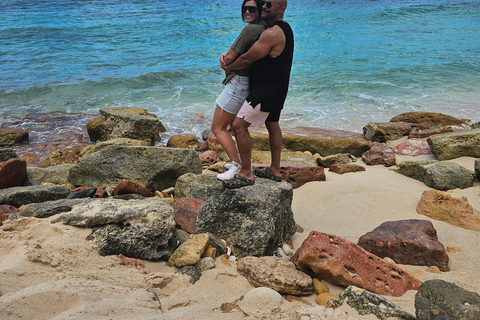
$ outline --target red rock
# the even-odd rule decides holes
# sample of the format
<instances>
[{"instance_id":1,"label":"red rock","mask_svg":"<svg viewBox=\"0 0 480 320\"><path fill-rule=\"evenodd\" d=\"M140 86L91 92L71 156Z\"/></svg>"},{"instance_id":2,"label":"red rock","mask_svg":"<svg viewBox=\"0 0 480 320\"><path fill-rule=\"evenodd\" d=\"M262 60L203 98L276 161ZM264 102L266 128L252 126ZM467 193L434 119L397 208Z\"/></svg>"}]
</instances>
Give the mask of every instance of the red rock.
<instances>
[{"instance_id":1,"label":"red rock","mask_svg":"<svg viewBox=\"0 0 480 320\"><path fill-rule=\"evenodd\" d=\"M192 234L196 232L196 221L199 210L203 206L204 202L203 200L193 198L189 199L185 198L177 199L174 205L175 217L175 221L178 226L183 230Z\"/></svg>"},{"instance_id":2,"label":"red rock","mask_svg":"<svg viewBox=\"0 0 480 320\"><path fill-rule=\"evenodd\" d=\"M398 145L394 148L395 154L402 155L413 156L428 155L432 155L433 152L427 142L427 138L412 138Z\"/></svg>"},{"instance_id":3,"label":"red rock","mask_svg":"<svg viewBox=\"0 0 480 320\"><path fill-rule=\"evenodd\" d=\"M143 186L136 182L124 179L123 179L119 185L113 190L112 195L131 194L138 194L144 197L152 197L155 195Z\"/></svg>"},{"instance_id":4,"label":"red rock","mask_svg":"<svg viewBox=\"0 0 480 320\"><path fill-rule=\"evenodd\" d=\"M213 164L219 161L221 161L220 160L215 152L211 150L203 152L199 155L200 161L203 164L207 163L209 164Z\"/></svg>"},{"instance_id":5,"label":"red rock","mask_svg":"<svg viewBox=\"0 0 480 320\"><path fill-rule=\"evenodd\" d=\"M296 301L298 301L308 305L311 306L311 303L308 301L304 299L297 296L292 295L288 294L286 295L285 296L285 300L289 302Z\"/></svg>"},{"instance_id":6,"label":"red rock","mask_svg":"<svg viewBox=\"0 0 480 320\"><path fill-rule=\"evenodd\" d=\"M370 143L371 148L369 150L362 154L362 158L367 165L378 165L382 164L386 167L396 165L395 153L393 149L387 146L383 143L375 142Z\"/></svg>"},{"instance_id":7,"label":"red rock","mask_svg":"<svg viewBox=\"0 0 480 320\"><path fill-rule=\"evenodd\" d=\"M388 221L383 223L372 231L359 238L358 245L381 258L389 257L397 263L402 264L425 266L435 266L442 271L449 271L448 264L449 258L443 245L438 240L436 231L432 223L427 220L422 220L410 219L412 220Z\"/></svg>"},{"instance_id":8,"label":"red rock","mask_svg":"<svg viewBox=\"0 0 480 320\"><path fill-rule=\"evenodd\" d=\"M329 171L330 172L339 173L337 174L342 174L351 172L366 171L365 167L359 165L353 164L334 164L330 166Z\"/></svg>"},{"instance_id":9,"label":"red rock","mask_svg":"<svg viewBox=\"0 0 480 320\"><path fill-rule=\"evenodd\" d=\"M428 129L416 132L411 132L408 137L409 139L416 138L427 138L432 135L446 133L457 131L452 127L450 126L445 126L437 129Z\"/></svg>"},{"instance_id":10,"label":"red rock","mask_svg":"<svg viewBox=\"0 0 480 320\"><path fill-rule=\"evenodd\" d=\"M22 159L13 158L0 163L0 189L10 188L11 187L22 186L26 178L26 161Z\"/></svg>"},{"instance_id":11,"label":"red rock","mask_svg":"<svg viewBox=\"0 0 480 320\"><path fill-rule=\"evenodd\" d=\"M325 181L326 179L324 168L319 166L305 166L292 163L282 163L280 169L281 174L283 179L291 184L293 188L297 188L303 185L308 182L313 181ZM270 165L264 164L255 164L253 169L264 169Z\"/></svg>"},{"instance_id":12,"label":"red rock","mask_svg":"<svg viewBox=\"0 0 480 320\"><path fill-rule=\"evenodd\" d=\"M103 186L99 186L96 191L94 195L93 194L93 198L104 198L108 197L108 195L105 187Z\"/></svg>"},{"instance_id":13,"label":"red rock","mask_svg":"<svg viewBox=\"0 0 480 320\"><path fill-rule=\"evenodd\" d=\"M354 243L346 239L334 235L312 231L308 237L292 257L291 260L300 268L304 270L311 270L317 278L327 281L333 284L345 286L354 285L381 295L401 296L408 290L417 290L421 283L420 280L410 275L399 267L380 258L368 252Z\"/></svg>"}]
</instances>

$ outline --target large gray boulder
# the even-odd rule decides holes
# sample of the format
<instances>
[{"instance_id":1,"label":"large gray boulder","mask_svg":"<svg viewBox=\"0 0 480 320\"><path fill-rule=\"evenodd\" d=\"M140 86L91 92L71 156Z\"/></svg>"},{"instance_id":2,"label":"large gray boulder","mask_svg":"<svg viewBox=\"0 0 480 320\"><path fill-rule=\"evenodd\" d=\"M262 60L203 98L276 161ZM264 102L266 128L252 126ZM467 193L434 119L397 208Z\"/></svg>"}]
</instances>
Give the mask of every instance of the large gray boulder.
<instances>
[{"instance_id":1,"label":"large gray boulder","mask_svg":"<svg viewBox=\"0 0 480 320\"><path fill-rule=\"evenodd\" d=\"M272 255L275 251L279 247L295 233L296 227L291 206L293 195L292 185L284 181L278 183L267 179L257 178L254 185L235 189L223 189L223 191L208 198L200 210L197 217L197 233L209 232L219 238L224 239L231 248L234 255L238 257Z\"/></svg>"},{"instance_id":2,"label":"large gray boulder","mask_svg":"<svg viewBox=\"0 0 480 320\"><path fill-rule=\"evenodd\" d=\"M174 191L176 199L185 198L193 198L203 200L205 201L209 198L215 194L222 192L224 188L220 180L216 178L216 175L212 174L200 174L188 173L181 176L177 179L175 186L175 191Z\"/></svg>"},{"instance_id":3,"label":"large gray boulder","mask_svg":"<svg viewBox=\"0 0 480 320\"><path fill-rule=\"evenodd\" d=\"M154 260L167 260L176 248L174 209L168 202L157 198L147 198L140 200L124 200L108 198L109 199L100 199L74 206L70 212L64 213L53 221L80 227L95 228L87 239L94 241L94 248L102 255L122 254L129 257Z\"/></svg>"},{"instance_id":4,"label":"large gray boulder","mask_svg":"<svg viewBox=\"0 0 480 320\"><path fill-rule=\"evenodd\" d=\"M460 287L453 283L448 282L438 279L425 281L420 287L415 297L415 304L417 320L475 320L480 319L480 295L474 292L468 291Z\"/></svg>"},{"instance_id":5,"label":"large gray boulder","mask_svg":"<svg viewBox=\"0 0 480 320\"><path fill-rule=\"evenodd\" d=\"M434 135L427 138L428 144L439 160L446 160L453 159L465 156L480 158L480 129L475 129L473 130L463 131Z\"/></svg>"},{"instance_id":6,"label":"large gray boulder","mask_svg":"<svg viewBox=\"0 0 480 320\"><path fill-rule=\"evenodd\" d=\"M0 204L8 204L17 207L19 207L26 204L42 202L54 200L65 199L70 193L70 188L66 186L53 185L51 186L36 185L34 186L28 186L14 187L0 190Z\"/></svg>"},{"instance_id":7,"label":"large gray boulder","mask_svg":"<svg viewBox=\"0 0 480 320\"><path fill-rule=\"evenodd\" d=\"M99 110L100 114L99 118L92 120L87 123L87 132L92 142L109 140L117 138L127 138L148 141L150 145L154 145L159 137L158 133L166 130L156 116L147 112L147 109L127 107L107 107Z\"/></svg>"},{"instance_id":8,"label":"large gray boulder","mask_svg":"<svg viewBox=\"0 0 480 320\"><path fill-rule=\"evenodd\" d=\"M197 152L193 150L168 148L132 146L111 145L91 154L82 157L79 162L70 169L68 177L68 181L75 186L88 186L93 187L106 186L115 187L124 179L130 180L138 183L153 192L175 186L177 178L186 173L201 173L201 164Z\"/></svg>"},{"instance_id":9,"label":"large gray boulder","mask_svg":"<svg viewBox=\"0 0 480 320\"><path fill-rule=\"evenodd\" d=\"M31 166L27 168L27 176L26 185L40 185L44 183L50 183L60 185L65 185L69 184L67 177L70 169L74 164L63 164L61 165L53 166L45 168Z\"/></svg>"}]
</instances>

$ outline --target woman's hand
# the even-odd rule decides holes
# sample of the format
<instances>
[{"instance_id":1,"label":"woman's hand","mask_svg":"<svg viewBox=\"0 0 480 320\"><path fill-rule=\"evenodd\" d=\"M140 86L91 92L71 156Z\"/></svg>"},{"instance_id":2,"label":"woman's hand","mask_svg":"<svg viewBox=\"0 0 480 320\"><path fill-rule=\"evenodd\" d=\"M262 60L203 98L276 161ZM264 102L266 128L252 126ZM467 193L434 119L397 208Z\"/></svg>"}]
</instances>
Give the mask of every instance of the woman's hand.
<instances>
[{"instance_id":1,"label":"woman's hand","mask_svg":"<svg viewBox=\"0 0 480 320\"><path fill-rule=\"evenodd\" d=\"M226 53L222 53L221 57L220 55L220 61L219 59L221 67L224 71L225 69L226 71L227 65L225 61L225 57Z\"/></svg>"}]
</instances>

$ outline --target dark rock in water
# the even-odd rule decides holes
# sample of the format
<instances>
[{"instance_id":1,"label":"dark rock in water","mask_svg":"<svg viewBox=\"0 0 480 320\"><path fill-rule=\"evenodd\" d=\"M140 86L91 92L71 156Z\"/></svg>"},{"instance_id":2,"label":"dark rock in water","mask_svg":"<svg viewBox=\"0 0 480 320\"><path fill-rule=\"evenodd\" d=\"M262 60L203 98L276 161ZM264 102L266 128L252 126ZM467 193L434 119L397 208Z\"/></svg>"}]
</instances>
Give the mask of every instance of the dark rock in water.
<instances>
[{"instance_id":1,"label":"dark rock in water","mask_svg":"<svg viewBox=\"0 0 480 320\"><path fill-rule=\"evenodd\" d=\"M176 248L174 210L168 203L158 198L153 197L140 200L97 199L82 205L77 205L69 212L62 215L53 221L76 226L94 228L88 239L94 241L94 247L101 255L122 254L129 257L154 260L167 260Z\"/></svg>"},{"instance_id":2,"label":"dark rock in water","mask_svg":"<svg viewBox=\"0 0 480 320\"><path fill-rule=\"evenodd\" d=\"M72 210L73 206L80 204L84 204L95 200L91 198L85 198L83 199L63 199L38 203L33 203L25 205L20 208L20 215L23 216L33 217L40 218L45 218L61 213L68 212Z\"/></svg>"},{"instance_id":3,"label":"dark rock in water","mask_svg":"<svg viewBox=\"0 0 480 320\"><path fill-rule=\"evenodd\" d=\"M3 162L13 158L18 158L18 157L14 149L8 148L0 148L0 162Z\"/></svg>"},{"instance_id":4,"label":"dark rock in water","mask_svg":"<svg viewBox=\"0 0 480 320\"><path fill-rule=\"evenodd\" d=\"M94 188L86 188L84 189L79 191L73 192L68 195L67 199L88 198L92 198L95 193L96 189Z\"/></svg>"},{"instance_id":5,"label":"dark rock in water","mask_svg":"<svg viewBox=\"0 0 480 320\"><path fill-rule=\"evenodd\" d=\"M70 188L66 186L60 186L56 185L52 186L42 186L37 185L33 186L29 186L15 187L0 190L0 204L9 204L18 207L25 204L42 202L62 199L66 199L70 192Z\"/></svg>"},{"instance_id":6,"label":"dark rock in water","mask_svg":"<svg viewBox=\"0 0 480 320\"><path fill-rule=\"evenodd\" d=\"M74 186L86 186L97 187L101 185L115 187L124 179L134 181L145 187L150 191L162 190L174 186L178 177L189 172L197 173L201 173L201 164L197 152L193 150L168 148L133 146L110 145L98 151L82 157L78 163L70 169L68 179Z\"/></svg>"},{"instance_id":7,"label":"dark rock in water","mask_svg":"<svg viewBox=\"0 0 480 320\"><path fill-rule=\"evenodd\" d=\"M437 279L425 281L420 287L415 297L415 305L417 320L476 320L480 319L480 295L474 292L468 291L452 283Z\"/></svg>"},{"instance_id":8,"label":"dark rock in water","mask_svg":"<svg viewBox=\"0 0 480 320\"><path fill-rule=\"evenodd\" d=\"M193 284L199 280L202 274L201 273L198 269L193 266L186 266L175 272L179 274L184 274L189 276L190 278L190 283L192 283Z\"/></svg>"},{"instance_id":9,"label":"dark rock in water","mask_svg":"<svg viewBox=\"0 0 480 320\"><path fill-rule=\"evenodd\" d=\"M346 302L349 306L356 310L361 315L374 314L379 320L385 320L393 318L398 319L415 320L415 316L412 315L401 309L400 307L381 296L363 289L353 286L349 286L337 297L329 300L327 304L327 308L338 308Z\"/></svg>"},{"instance_id":10,"label":"dark rock in water","mask_svg":"<svg viewBox=\"0 0 480 320\"><path fill-rule=\"evenodd\" d=\"M13 187L22 186L27 176L27 169L25 160L19 159L13 158L15 159L10 159L4 162L0 162L0 189L3 189Z\"/></svg>"},{"instance_id":11,"label":"dark rock in water","mask_svg":"<svg viewBox=\"0 0 480 320\"><path fill-rule=\"evenodd\" d=\"M24 144L28 141L29 135L28 131L21 130L15 129L0 129L0 147L7 146L12 146Z\"/></svg>"},{"instance_id":12,"label":"dark rock in water","mask_svg":"<svg viewBox=\"0 0 480 320\"><path fill-rule=\"evenodd\" d=\"M235 189L225 189L209 197L200 210L197 217L197 233L209 232L221 239L225 240L232 249L233 254L239 257L272 255L275 251L279 247L295 233L296 229L291 206L293 195L292 186L286 182L274 182L268 179L256 178L254 185Z\"/></svg>"},{"instance_id":13,"label":"dark rock in water","mask_svg":"<svg viewBox=\"0 0 480 320\"><path fill-rule=\"evenodd\" d=\"M431 266L436 266L442 271L449 271L448 264L449 258L443 245L438 240L436 231L432 223L427 220L422 220L410 219L412 220L392 221L388 221L383 223L372 231L360 237L358 244L359 246L381 258L389 257L399 264Z\"/></svg>"}]
</instances>

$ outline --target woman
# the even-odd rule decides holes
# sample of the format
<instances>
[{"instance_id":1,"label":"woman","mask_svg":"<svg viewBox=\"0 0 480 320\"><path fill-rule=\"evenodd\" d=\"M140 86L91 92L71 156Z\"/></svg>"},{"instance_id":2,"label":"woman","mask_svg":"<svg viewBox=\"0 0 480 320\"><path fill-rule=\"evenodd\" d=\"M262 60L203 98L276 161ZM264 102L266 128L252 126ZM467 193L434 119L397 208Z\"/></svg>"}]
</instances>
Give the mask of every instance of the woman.
<instances>
[{"instance_id":1,"label":"woman","mask_svg":"<svg viewBox=\"0 0 480 320\"><path fill-rule=\"evenodd\" d=\"M211 126L212 131L229 157L232 162L225 165L228 170L224 173L216 176L221 180L229 180L240 171L241 167L236 145L231 135L227 130L228 125L232 123L242 105L249 93L249 86L248 69L244 69L231 72L222 83L225 84L225 88L216 100L216 108ZM239 55L246 52L259 37L264 28L261 16L263 0L244 0L241 7L242 20L249 24L242 29L240 34L230 48L227 53L222 54L221 60L223 59L226 64L233 62Z\"/></svg>"}]
</instances>

